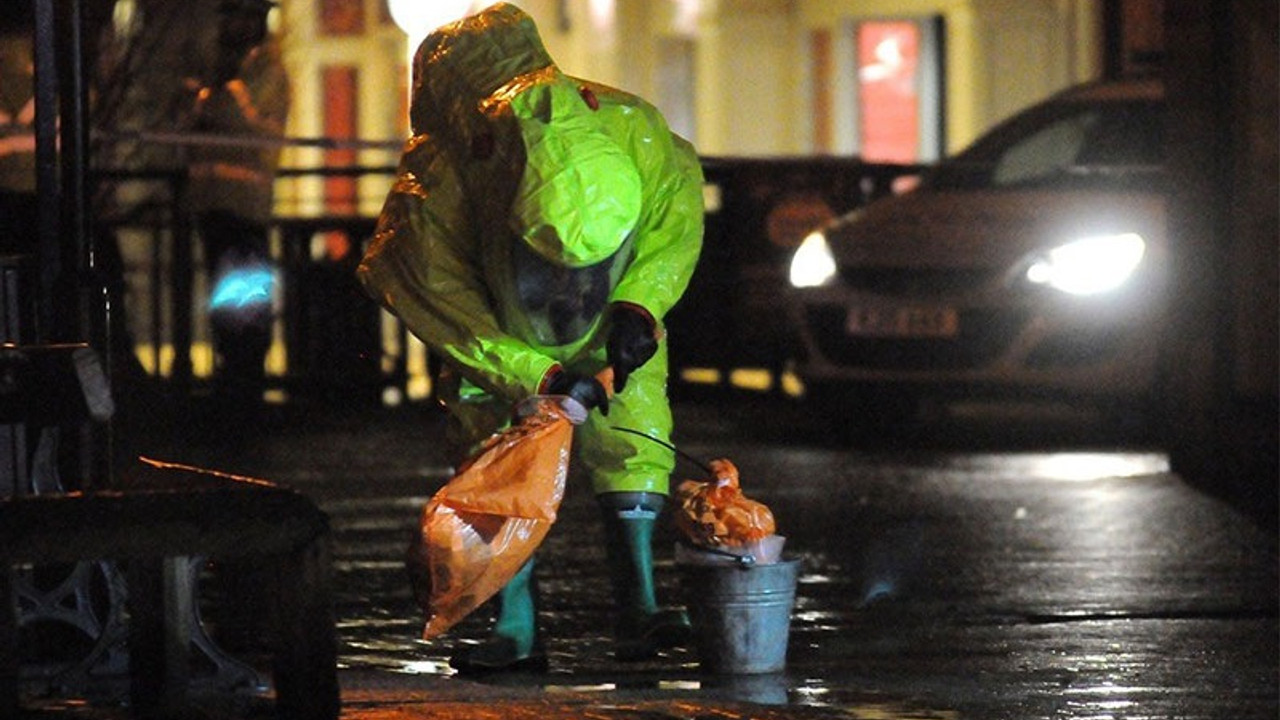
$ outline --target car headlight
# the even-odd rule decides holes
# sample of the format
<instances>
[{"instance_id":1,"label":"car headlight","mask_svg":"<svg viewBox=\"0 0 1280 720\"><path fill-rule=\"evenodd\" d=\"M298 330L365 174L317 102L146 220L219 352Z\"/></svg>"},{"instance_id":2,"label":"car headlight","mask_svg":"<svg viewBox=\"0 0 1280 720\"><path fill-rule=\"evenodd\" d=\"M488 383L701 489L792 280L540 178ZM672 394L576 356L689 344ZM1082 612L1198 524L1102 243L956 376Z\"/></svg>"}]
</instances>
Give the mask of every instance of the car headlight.
<instances>
[{"instance_id":1,"label":"car headlight","mask_svg":"<svg viewBox=\"0 0 1280 720\"><path fill-rule=\"evenodd\" d=\"M789 277L791 284L796 288L817 287L827 284L836 272L836 264L824 234L820 231L809 234L798 247L791 261Z\"/></svg>"},{"instance_id":2,"label":"car headlight","mask_svg":"<svg viewBox=\"0 0 1280 720\"><path fill-rule=\"evenodd\" d=\"M1026 279L1032 283L1043 284L1073 295L1091 295L1110 291L1124 284L1137 268L1145 252L1145 242L1140 235L1132 233L1085 238L1055 247L1034 260L1027 268Z\"/></svg>"}]
</instances>

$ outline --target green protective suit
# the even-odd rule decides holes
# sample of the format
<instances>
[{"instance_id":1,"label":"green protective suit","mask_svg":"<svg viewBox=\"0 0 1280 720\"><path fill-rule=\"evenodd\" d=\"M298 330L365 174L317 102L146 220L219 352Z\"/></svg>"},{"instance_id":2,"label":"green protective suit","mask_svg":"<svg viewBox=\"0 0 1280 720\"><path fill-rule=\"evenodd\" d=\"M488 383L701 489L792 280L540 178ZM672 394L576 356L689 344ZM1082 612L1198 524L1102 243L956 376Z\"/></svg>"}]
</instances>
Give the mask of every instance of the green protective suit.
<instances>
[{"instance_id":1,"label":"green protective suit","mask_svg":"<svg viewBox=\"0 0 1280 720\"><path fill-rule=\"evenodd\" d=\"M513 404L537 392L555 367L591 375L605 368L608 308L618 302L640 307L659 323L658 353L631 375L623 392L612 398L608 418L595 411L578 430L574 443L598 493L628 491L666 492L675 457L669 449L609 427L617 424L669 441L672 417L666 396L667 354L660 321L685 291L702 246L702 173L693 146L672 133L656 108L634 95L565 75L551 62L531 18L512 5L500 4L430 34L416 52L411 113L413 133L358 274L366 289L444 360L440 394L450 411L450 442L462 456L509 421Z\"/></svg>"}]
</instances>

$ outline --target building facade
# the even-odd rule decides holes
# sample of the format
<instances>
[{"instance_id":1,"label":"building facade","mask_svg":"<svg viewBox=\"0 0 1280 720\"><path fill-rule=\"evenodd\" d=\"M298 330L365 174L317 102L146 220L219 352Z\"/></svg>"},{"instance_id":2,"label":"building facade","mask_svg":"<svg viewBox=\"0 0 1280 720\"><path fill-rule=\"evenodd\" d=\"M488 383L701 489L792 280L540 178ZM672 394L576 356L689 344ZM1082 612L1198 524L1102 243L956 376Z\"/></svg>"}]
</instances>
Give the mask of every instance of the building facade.
<instances>
[{"instance_id":1,"label":"building facade","mask_svg":"<svg viewBox=\"0 0 1280 720\"><path fill-rule=\"evenodd\" d=\"M549 51L565 71L635 92L658 104L675 130L693 141L703 155L789 156L817 154L854 155L887 162L928 162L959 149L995 122L1063 87L1103 76L1108 16L1123 5L1157 7L1157 3L1094 0L516 0L538 22ZM392 145L407 134L408 63L415 42L396 23L386 0L282 0L279 25L296 92L290 136L359 138L371 144L338 151L304 147L291 148L285 165L300 168L347 163L374 165L394 163L395 151L370 146L381 140ZM338 182L309 178L281 181L280 212L306 215L328 211L377 212L387 179L371 176ZM485 5L462 1L463 13Z\"/></svg>"}]
</instances>

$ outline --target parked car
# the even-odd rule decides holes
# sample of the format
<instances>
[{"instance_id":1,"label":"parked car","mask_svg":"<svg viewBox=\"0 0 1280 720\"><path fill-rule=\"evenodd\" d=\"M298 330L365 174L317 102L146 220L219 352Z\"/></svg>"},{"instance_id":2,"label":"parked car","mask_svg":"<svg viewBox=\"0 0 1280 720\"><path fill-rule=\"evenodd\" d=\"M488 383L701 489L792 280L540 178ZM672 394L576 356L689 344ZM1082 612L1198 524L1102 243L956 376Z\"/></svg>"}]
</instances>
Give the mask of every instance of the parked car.
<instances>
[{"instance_id":1,"label":"parked car","mask_svg":"<svg viewBox=\"0 0 1280 720\"><path fill-rule=\"evenodd\" d=\"M1141 409L1154 391L1159 332L1165 302L1167 239L1164 181L1164 92L1158 80L1134 80L1091 84L1061 92L998 125L960 153L924 171L918 187L849 212L806 238L792 257L787 296L800 344L795 369L809 397L835 398L842 389L898 390L901 396L1065 396L1097 399Z\"/></svg>"},{"instance_id":2,"label":"parked car","mask_svg":"<svg viewBox=\"0 0 1280 720\"><path fill-rule=\"evenodd\" d=\"M665 320L670 342L673 392L711 385L733 387L730 376L741 370L763 371L772 376L762 380L769 390L779 390L781 374L795 347L794 328L778 300L787 284L787 270L791 254L811 229L889 192L894 180L919 171L919 166L868 164L855 157L741 157L705 156L700 159L704 174L705 232L702 252L687 292Z\"/></svg>"}]
</instances>

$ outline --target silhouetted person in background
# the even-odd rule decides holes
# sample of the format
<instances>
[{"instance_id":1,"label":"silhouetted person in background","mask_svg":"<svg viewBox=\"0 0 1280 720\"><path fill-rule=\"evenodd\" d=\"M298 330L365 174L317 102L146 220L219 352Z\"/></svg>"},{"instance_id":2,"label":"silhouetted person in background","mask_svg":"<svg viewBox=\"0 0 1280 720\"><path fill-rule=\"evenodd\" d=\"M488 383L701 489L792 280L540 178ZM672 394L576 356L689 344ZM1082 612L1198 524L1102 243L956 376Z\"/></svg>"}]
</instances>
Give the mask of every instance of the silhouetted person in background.
<instances>
[{"instance_id":1,"label":"silhouetted person in background","mask_svg":"<svg viewBox=\"0 0 1280 720\"><path fill-rule=\"evenodd\" d=\"M224 408L239 415L261 403L265 374L264 361L271 342L272 308L275 274L268 253L268 233L273 207L273 184L281 153L280 143L290 102L290 87L277 44L268 32L267 16L276 3L265 0L221 0L218 7L217 54L204 84L192 83L195 91L191 131L226 135L227 141L194 145L190 158L188 195L210 276L209 308L215 354L215 387Z\"/></svg>"}]
</instances>

